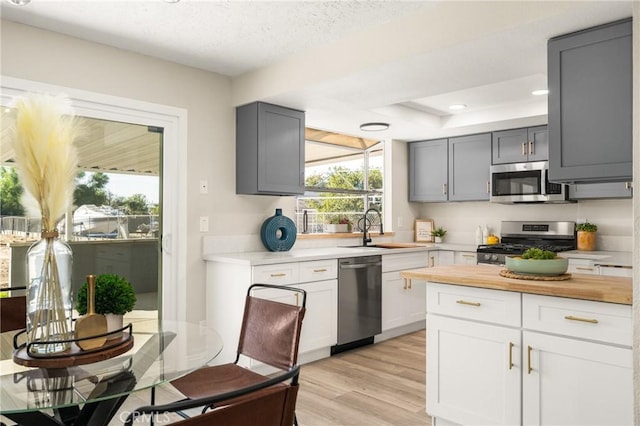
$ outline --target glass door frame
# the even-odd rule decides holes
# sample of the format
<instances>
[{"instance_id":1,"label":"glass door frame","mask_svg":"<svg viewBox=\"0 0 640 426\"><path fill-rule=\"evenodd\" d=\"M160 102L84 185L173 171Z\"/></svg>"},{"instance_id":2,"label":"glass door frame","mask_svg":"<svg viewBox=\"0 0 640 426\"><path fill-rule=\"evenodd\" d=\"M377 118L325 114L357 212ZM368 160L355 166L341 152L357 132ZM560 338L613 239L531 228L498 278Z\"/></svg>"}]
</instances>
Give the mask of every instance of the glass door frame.
<instances>
[{"instance_id":1,"label":"glass door frame","mask_svg":"<svg viewBox=\"0 0 640 426\"><path fill-rule=\"evenodd\" d=\"M187 234L178 230L187 229L186 208L187 199L185 190L187 178L186 168L187 113L186 109L97 93L11 77L1 76L0 85L0 106L11 106L14 97L23 96L30 92L53 93L65 93L70 99L75 113L80 116L152 126L164 128L162 151L162 171L161 196L162 232L160 236L161 248L161 271L162 295L159 310L160 318L172 320L187 320L187 300L186 286L179 284L187 282L186 270Z\"/></svg>"}]
</instances>

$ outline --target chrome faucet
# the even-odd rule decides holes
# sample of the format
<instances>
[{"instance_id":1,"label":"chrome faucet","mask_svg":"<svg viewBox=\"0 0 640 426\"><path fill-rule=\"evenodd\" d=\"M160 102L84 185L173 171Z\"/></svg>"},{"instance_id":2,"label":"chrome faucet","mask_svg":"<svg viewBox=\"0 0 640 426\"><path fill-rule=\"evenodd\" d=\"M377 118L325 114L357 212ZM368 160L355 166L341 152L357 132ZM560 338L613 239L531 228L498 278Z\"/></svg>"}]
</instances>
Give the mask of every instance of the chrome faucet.
<instances>
[{"instance_id":1,"label":"chrome faucet","mask_svg":"<svg viewBox=\"0 0 640 426\"><path fill-rule=\"evenodd\" d=\"M374 212L378 215L380 226L380 230L379 234L382 235L384 234L383 229L382 219L380 211L374 208L369 208L365 213L362 219L363 224L362 229L363 227L363 246L366 247L368 243L372 241L370 237L367 237L367 229L369 228L370 224L367 218L368 212Z\"/></svg>"}]
</instances>

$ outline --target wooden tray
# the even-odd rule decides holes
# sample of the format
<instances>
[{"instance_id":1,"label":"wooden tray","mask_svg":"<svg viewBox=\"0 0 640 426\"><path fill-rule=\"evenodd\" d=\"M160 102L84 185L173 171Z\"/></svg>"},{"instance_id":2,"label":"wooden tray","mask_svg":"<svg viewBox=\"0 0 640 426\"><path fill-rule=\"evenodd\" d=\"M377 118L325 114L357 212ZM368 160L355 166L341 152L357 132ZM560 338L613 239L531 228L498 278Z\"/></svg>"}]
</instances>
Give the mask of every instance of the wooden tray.
<instances>
[{"instance_id":1,"label":"wooden tray","mask_svg":"<svg viewBox=\"0 0 640 426\"><path fill-rule=\"evenodd\" d=\"M89 351L84 351L74 343L71 343L71 348L68 350L59 354L51 355L40 357L32 357L27 351L26 345L15 349L13 355L13 361L17 364L29 367L52 368L62 368L93 363L109 359L124 353L131 349L134 343L134 337L129 333L123 332L120 338L112 339L108 340L103 347Z\"/></svg>"},{"instance_id":2,"label":"wooden tray","mask_svg":"<svg viewBox=\"0 0 640 426\"><path fill-rule=\"evenodd\" d=\"M530 275L515 273L508 270L502 270L498 273L503 277L510 278L526 280L547 281L562 281L571 279L571 274L567 273L559 275L554 276L542 275Z\"/></svg>"}]
</instances>

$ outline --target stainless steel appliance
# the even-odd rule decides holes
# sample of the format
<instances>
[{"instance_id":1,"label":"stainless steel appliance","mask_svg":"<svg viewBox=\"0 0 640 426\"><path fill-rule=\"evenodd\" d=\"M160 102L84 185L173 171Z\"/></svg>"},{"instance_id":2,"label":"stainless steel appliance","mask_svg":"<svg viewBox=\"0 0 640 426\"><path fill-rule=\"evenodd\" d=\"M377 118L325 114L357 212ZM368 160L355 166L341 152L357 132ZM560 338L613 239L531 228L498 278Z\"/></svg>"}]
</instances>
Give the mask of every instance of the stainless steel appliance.
<instances>
[{"instance_id":1,"label":"stainless steel appliance","mask_svg":"<svg viewBox=\"0 0 640 426\"><path fill-rule=\"evenodd\" d=\"M480 245L477 249L477 264L486 264L504 265L506 256L516 256L521 254L528 248L535 247L556 252L568 251L576 249L576 241L575 222L568 221L562 222L528 221L502 221L501 226L501 243L492 245Z\"/></svg>"},{"instance_id":2,"label":"stainless steel appliance","mask_svg":"<svg viewBox=\"0 0 640 426\"><path fill-rule=\"evenodd\" d=\"M337 345L331 348L331 355L356 347L372 343L375 335L381 333L382 265L381 256L364 256L339 259L338 284L338 338Z\"/></svg>"},{"instance_id":3,"label":"stainless steel appliance","mask_svg":"<svg viewBox=\"0 0 640 426\"><path fill-rule=\"evenodd\" d=\"M567 185L548 182L548 161L493 165L490 170L491 202L511 204L516 203L558 203L569 202Z\"/></svg>"}]
</instances>

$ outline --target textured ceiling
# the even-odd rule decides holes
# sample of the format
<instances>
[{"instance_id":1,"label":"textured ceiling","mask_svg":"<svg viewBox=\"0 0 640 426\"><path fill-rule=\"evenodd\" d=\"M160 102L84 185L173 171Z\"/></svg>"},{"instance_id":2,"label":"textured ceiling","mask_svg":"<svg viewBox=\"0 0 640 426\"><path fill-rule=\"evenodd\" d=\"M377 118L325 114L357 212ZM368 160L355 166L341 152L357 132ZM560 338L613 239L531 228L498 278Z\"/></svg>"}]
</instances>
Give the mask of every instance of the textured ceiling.
<instances>
[{"instance_id":1,"label":"textured ceiling","mask_svg":"<svg viewBox=\"0 0 640 426\"><path fill-rule=\"evenodd\" d=\"M552 37L631 16L632 0L554 1L239 1L185 0L172 4L161 0L60 1L34 0L25 7L14 6L4 0L0 3L2 18L214 72L232 77L233 106L257 100L288 106L306 111L306 126L364 138L412 140L458 135L546 122L547 96L533 97L530 91L546 87L546 42ZM390 122L390 129L373 135L359 130L361 122ZM447 106L454 103L467 103L468 109L452 113Z\"/></svg>"}]
</instances>

